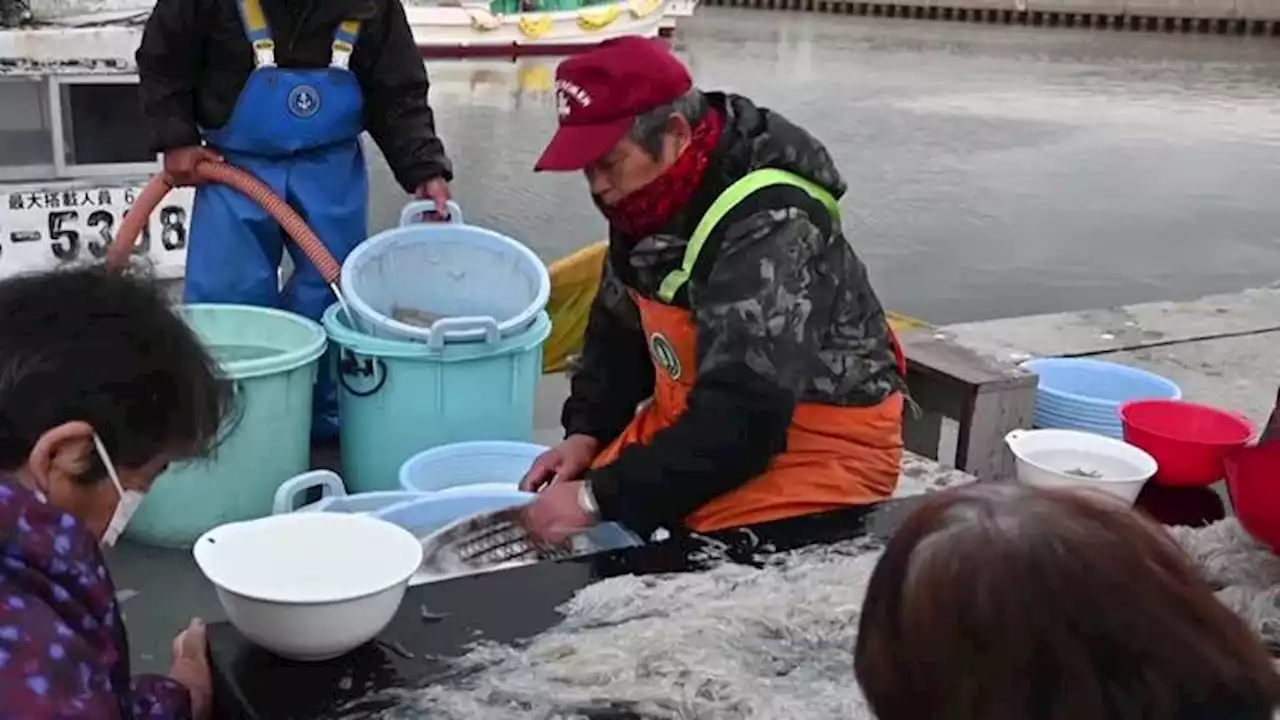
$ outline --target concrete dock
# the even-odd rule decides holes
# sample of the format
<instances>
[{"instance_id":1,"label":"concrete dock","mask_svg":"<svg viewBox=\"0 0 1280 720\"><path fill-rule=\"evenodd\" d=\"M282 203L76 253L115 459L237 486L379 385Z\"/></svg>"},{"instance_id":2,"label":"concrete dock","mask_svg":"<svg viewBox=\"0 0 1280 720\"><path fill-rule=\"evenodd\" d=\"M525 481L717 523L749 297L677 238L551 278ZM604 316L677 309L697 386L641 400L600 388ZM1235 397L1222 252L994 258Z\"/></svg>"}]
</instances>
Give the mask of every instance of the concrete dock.
<instances>
[{"instance_id":1,"label":"concrete dock","mask_svg":"<svg viewBox=\"0 0 1280 720\"><path fill-rule=\"evenodd\" d=\"M1280 382L1280 285L1274 287L1206 297L1192 302L1161 302L1080 312L1014 318L945 326L935 331L961 345L992 356L1004 363L1015 364L1035 356L1089 357L1140 367L1164 376L1181 385L1186 400L1211 404L1244 414L1262 427L1271 412Z\"/></svg>"},{"instance_id":2,"label":"concrete dock","mask_svg":"<svg viewBox=\"0 0 1280 720\"><path fill-rule=\"evenodd\" d=\"M1009 430L1029 426L1035 403L1035 378L1017 365L1034 357L1091 357L1148 369L1179 383L1185 399L1228 409L1249 417L1259 428L1264 425L1274 403L1280 378L1280 291L1280 285L1182 302L1161 302L1079 312L1020 317L944 326L903 335L909 361L909 387L925 412L922 418L908 417L906 432L908 448L989 480L1011 478L1013 464L1002 439Z\"/></svg>"},{"instance_id":3,"label":"concrete dock","mask_svg":"<svg viewBox=\"0 0 1280 720\"><path fill-rule=\"evenodd\" d=\"M1089 29L1280 36L1280 0L878 0L871 2L860 0L702 0L709 6L801 11L878 17Z\"/></svg>"}]
</instances>

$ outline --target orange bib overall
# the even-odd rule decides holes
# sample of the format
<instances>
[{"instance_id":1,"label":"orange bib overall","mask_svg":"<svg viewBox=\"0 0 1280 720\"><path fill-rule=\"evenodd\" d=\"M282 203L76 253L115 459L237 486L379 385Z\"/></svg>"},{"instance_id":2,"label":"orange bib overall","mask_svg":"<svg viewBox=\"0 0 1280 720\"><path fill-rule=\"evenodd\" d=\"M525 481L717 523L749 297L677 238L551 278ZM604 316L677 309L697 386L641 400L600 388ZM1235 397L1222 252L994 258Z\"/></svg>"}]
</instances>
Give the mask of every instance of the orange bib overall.
<instances>
[{"instance_id":1,"label":"orange bib overall","mask_svg":"<svg viewBox=\"0 0 1280 720\"><path fill-rule=\"evenodd\" d=\"M898 483L902 450L901 425L904 397L896 392L872 407L847 407L807 402L798 403L788 430L787 451L775 457L766 471L738 488L714 499L684 519L687 529L704 532L771 521L882 500L890 496ZM682 266L665 279L659 292L662 302L631 293L637 305L655 369L655 394L620 435L594 459L593 468L611 464L627 444L649 443L656 432L675 423L687 408L688 397L697 377L697 330L691 312L668 303L687 280L698 253L714 226L735 205L760 187L782 183L800 186L820 201L838 218L837 202L826 191L800 177L777 170L760 170L747 175L720 196L699 224L689 244ZM905 377L905 362L896 338L889 330L899 368Z\"/></svg>"}]
</instances>

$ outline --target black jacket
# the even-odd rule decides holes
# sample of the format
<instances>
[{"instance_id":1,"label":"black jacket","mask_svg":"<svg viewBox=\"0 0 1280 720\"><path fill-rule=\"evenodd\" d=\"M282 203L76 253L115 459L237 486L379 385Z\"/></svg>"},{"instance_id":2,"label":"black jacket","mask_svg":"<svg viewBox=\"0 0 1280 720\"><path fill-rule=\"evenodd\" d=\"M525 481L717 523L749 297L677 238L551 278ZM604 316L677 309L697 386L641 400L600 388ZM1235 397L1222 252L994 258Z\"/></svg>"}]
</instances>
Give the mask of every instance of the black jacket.
<instances>
[{"instance_id":1,"label":"black jacket","mask_svg":"<svg viewBox=\"0 0 1280 720\"><path fill-rule=\"evenodd\" d=\"M333 34L340 21L353 18L363 21L351 62L365 96L365 126L384 153L399 183L408 191L433 178L452 179L451 166L435 130L433 113L428 104L428 77L399 0L261 0L276 44L276 61L281 67L324 68L330 63ZM158 0L148 21L136 58L141 80L140 91L144 114L148 121L153 149L157 152L200 143L198 127L217 128L225 124L254 65L252 49L246 37L236 0Z\"/></svg>"},{"instance_id":2,"label":"black jacket","mask_svg":"<svg viewBox=\"0 0 1280 720\"><path fill-rule=\"evenodd\" d=\"M697 508L758 476L787 446L787 431L798 401L867 408L905 387L896 367L886 315L852 246L823 206L798 187L780 186L757 191L736 206L707 240L687 286L675 297L675 305L691 311L697 330L697 375L686 409L675 424L656 433L651 443L628 446L612 464L586 473L604 518L622 523L645 537L658 525L674 527ZM643 238L628 237L613 229L600 287L589 318L579 370L571 377L571 393L561 413L566 434L586 434L606 444L614 440L635 415L636 404L654 392L655 370L631 291L652 299L666 274L680 265L690 235L714 200L735 181L757 168L785 169L807 178L839 197L846 188L829 153L816 138L778 114L733 94L707 93L711 106L723 114L726 125L693 199L662 230Z\"/></svg>"}]
</instances>

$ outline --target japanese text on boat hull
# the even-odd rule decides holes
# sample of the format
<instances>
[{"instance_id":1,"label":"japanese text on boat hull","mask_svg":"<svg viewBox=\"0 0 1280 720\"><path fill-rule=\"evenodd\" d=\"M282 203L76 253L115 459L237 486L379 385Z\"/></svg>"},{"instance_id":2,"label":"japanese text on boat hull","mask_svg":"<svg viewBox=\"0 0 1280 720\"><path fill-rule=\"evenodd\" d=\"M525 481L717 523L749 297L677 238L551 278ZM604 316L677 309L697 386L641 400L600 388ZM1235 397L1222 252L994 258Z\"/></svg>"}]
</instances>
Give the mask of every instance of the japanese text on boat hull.
<instances>
[{"instance_id":1,"label":"japanese text on boat hull","mask_svg":"<svg viewBox=\"0 0 1280 720\"><path fill-rule=\"evenodd\" d=\"M141 185L111 186L0 186L5 196L0 204L0 278L19 273L102 260L124 217L141 190ZM181 278L185 264L193 190L184 188L172 191L154 212L137 243L135 253L149 260L159 277Z\"/></svg>"}]
</instances>

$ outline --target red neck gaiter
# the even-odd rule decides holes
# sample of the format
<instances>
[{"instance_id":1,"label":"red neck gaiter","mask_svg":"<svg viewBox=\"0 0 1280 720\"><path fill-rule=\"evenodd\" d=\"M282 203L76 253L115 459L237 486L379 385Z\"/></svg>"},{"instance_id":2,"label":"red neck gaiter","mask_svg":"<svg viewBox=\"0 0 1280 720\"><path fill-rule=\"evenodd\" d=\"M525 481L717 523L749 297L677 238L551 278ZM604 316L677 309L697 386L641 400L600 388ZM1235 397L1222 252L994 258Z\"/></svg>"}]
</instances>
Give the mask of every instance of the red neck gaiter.
<instances>
[{"instance_id":1,"label":"red neck gaiter","mask_svg":"<svg viewBox=\"0 0 1280 720\"><path fill-rule=\"evenodd\" d=\"M646 185L627 196L614 206L601 208L611 225L624 234L636 238L655 232L669 221L674 214L687 205L700 183L721 135L723 119L719 111L713 107L693 129L690 144L669 169Z\"/></svg>"}]
</instances>

